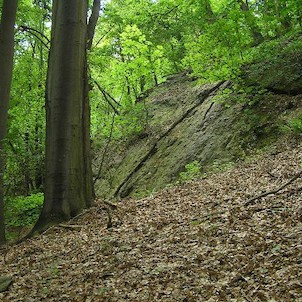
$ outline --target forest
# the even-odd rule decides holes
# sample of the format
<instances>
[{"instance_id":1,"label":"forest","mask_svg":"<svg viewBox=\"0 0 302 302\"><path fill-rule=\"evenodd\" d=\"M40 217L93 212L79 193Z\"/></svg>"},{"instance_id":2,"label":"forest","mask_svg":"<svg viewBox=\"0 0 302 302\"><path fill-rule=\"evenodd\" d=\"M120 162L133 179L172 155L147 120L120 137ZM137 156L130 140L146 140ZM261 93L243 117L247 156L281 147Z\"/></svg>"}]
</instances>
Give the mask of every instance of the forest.
<instances>
[{"instance_id":1,"label":"forest","mask_svg":"<svg viewBox=\"0 0 302 302\"><path fill-rule=\"evenodd\" d=\"M302 78L302 1L289 0L0 0L0 301L280 301L302 301L301 229L302 225L301 190Z\"/></svg>"}]
</instances>

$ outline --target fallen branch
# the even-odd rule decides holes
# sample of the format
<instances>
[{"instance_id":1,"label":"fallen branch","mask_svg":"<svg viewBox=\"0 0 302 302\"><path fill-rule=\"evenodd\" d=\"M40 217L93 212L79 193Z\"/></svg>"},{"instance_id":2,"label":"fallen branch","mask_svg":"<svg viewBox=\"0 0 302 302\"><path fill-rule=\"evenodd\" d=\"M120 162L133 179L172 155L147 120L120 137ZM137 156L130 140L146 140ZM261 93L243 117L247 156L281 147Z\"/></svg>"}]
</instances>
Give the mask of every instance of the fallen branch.
<instances>
[{"instance_id":1,"label":"fallen branch","mask_svg":"<svg viewBox=\"0 0 302 302\"><path fill-rule=\"evenodd\" d=\"M71 225L67 224L59 224L58 227L60 227L71 230L81 230L83 226L81 225L73 225L69 224Z\"/></svg>"},{"instance_id":2,"label":"fallen branch","mask_svg":"<svg viewBox=\"0 0 302 302\"><path fill-rule=\"evenodd\" d=\"M302 170L299 172L287 182L276 189L269 191L263 193L251 198L245 202L245 206L249 205L255 201L256 200L266 196L278 193L280 191L290 184L294 182L296 180L302 176Z\"/></svg>"}]
</instances>

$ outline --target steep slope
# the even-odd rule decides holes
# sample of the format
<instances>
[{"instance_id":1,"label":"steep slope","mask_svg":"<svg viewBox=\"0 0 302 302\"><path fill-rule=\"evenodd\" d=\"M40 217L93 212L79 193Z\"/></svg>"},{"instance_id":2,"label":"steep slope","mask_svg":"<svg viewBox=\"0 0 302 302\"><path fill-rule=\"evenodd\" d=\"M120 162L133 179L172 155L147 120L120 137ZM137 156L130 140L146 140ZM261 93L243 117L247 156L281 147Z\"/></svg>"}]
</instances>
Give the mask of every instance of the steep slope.
<instances>
[{"instance_id":1,"label":"steep slope","mask_svg":"<svg viewBox=\"0 0 302 302\"><path fill-rule=\"evenodd\" d=\"M0 276L9 275L14 280L7 292L0 293L0 300L4 302L25 301L59 301L150 302L263 301L302 301L302 249L301 245L302 225L302 201L301 192L302 182L300 178L277 194L268 196L245 206L245 203L250 197L264 191L275 189L293 177L300 169L302 158L302 146L298 145L279 153L275 151L250 163L242 164L226 172L212 175L205 179L188 183L182 186L160 192L154 196L138 200L130 199L119 204L117 212L113 212L113 228L106 229L106 213L101 202L68 224L54 227L38 237L0 251Z\"/></svg>"},{"instance_id":2,"label":"steep slope","mask_svg":"<svg viewBox=\"0 0 302 302\"><path fill-rule=\"evenodd\" d=\"M144 195L161 189L177 180L180 172L184 170L185 165L195 160L199 162L203 173L213 166L222 166L226 163L233 162L249 153L255 148L259 148L269 145L278 139L281 134L280 127L288 117L297 115L302 110L302 96L271 93L267 91L261 94L257 92L262 89L254 87L252 92L248 94L241 94L233 90L231 82L221 82L210 85L200 85L198 79L193 79L185 73L181 73L168 78L166 82L153 89L144 100L149 120L145 130L129 143L119 142L111 144L109 150L106 149L106 160L101 174L101 178L96 184L96 190L99 197L125 197L131 195ZM99 159L103 156L104 150L99 150ZM99 161L98 157L95 161L97 166Z\"/></svg>"}]
</instances>

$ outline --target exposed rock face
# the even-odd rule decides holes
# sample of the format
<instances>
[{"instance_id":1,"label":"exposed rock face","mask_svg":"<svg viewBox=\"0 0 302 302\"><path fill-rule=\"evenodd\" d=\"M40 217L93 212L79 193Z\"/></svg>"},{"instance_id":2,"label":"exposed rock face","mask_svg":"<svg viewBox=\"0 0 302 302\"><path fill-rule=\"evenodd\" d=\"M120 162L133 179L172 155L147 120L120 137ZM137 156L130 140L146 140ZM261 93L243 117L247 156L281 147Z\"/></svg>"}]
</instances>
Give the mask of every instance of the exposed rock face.
<instances>
[{"instance_id":1,"label":"exposed rock face","mask_svg":"<svg viewBox=\"0 0 302 302\"><path fill-rule=\"evenodd\" d=\"M268 58L264 61L255 62L246 67L246 70L243 71L243 77L246 85L256 85L265 88L274 93L279 94L297 95L302 93L302 53L301 49L292 49L287 51L282 51L276 56ZM286 48L290 42L284 44Z\"/></svg>"},{"instance_id":2,"label":"exposed rock face","mask_svg":"<svg viewBox=\"0 0 302 302\"><path fill-rule=\"evenodd\" d=\"M102 179L97 182L96 190L98 195L102 197L124 197L135 194L145 194L161 189L167 185L174 182L187 163L198 160L204 172L214 163L219 164L234 161L244 154L250 148L262 146L278 137L279 133L277 122L281 115L301 108L302 102L301 96L282 96L276 95L264 96L255 106L248 106L238 102L228 107L215 96L230 86L231 82L223 82L202 86L198 85L198 81L190 79L187 75L181 74L170 77L165 83L158 86L145 100L150 119L148 129L127 147L122 145L111 148L111 160L106 160L107 166L103 168Z\"/></svg>"}]
</instances>

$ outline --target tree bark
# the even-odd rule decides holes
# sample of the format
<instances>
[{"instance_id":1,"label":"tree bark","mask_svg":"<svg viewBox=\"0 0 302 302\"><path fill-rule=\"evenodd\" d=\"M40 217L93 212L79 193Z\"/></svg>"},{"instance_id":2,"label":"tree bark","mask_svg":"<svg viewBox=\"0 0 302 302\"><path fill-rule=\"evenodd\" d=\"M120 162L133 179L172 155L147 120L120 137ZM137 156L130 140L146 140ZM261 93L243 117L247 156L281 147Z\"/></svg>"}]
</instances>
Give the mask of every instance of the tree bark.
<instances>
[{"instance_id":1,"label":"tree bark","mask_svg":"<svg viewBox=\"0 0 302 302\"><path fill-rule=\"evenodd\" d=\"M8 107L10 95L10 90L12 78L14 48L14 27L16 16L18 0L4 0L3 3L0 30L0 244L5 242L4 208L4 203L3 176L5 165L5 158L3 148L3 140L5 139L7 131Z\"/></svg>"},{"instance_id":2,"label":"tree bark","mask_svg":"<svg viewBox=\"0 0 302 302\"><path fill-rule=\"evenodd\" d=\"M88 1L78 0L53 0L53 16L51 45L47 78L46 123L46 171L45 198L42 212L33 230L42 231L50 225L67 220L76 215L83 209L90 205L93 197L92 188L92 177L90 161L89 109L87 87L87 60L86 56L87 34L87 13Z\"/></svg>"},{"instance_id":3,"label":"tree bark","mask_svg":"<svg viewBox=\"0 0 302 302\"><path fill-rule=\"evenodd\" d=\"M86 47L84 70L84 86L83 109L83 132L84 136L83 139L84 143L83 144L84 160L85 178L86 192L89 192L89 198L90 202L86 205L90 206L92 198L95 198L95 193L93 179L92 166L91 151L90 128L91 121L90 119L90 115L89 84L88 67L87 56L87 52L91 49L97 23L101 6L101 0L94 0L92 9L92 13L87 26Z\"/></svg>"},{"instance_id":4,"label":"tree bark","mask_svg":"<svg viewBox=\"0 0 302 302\"><path fill-rule=\"evenodd\" d=\"M89 19L89 21L87 31L87 50L89 50L91 49L94 36L95 30L99 16L99 14L101 7L101 0L94 0L92 9L92 13Z\"/></svg>"}]
</instances>

